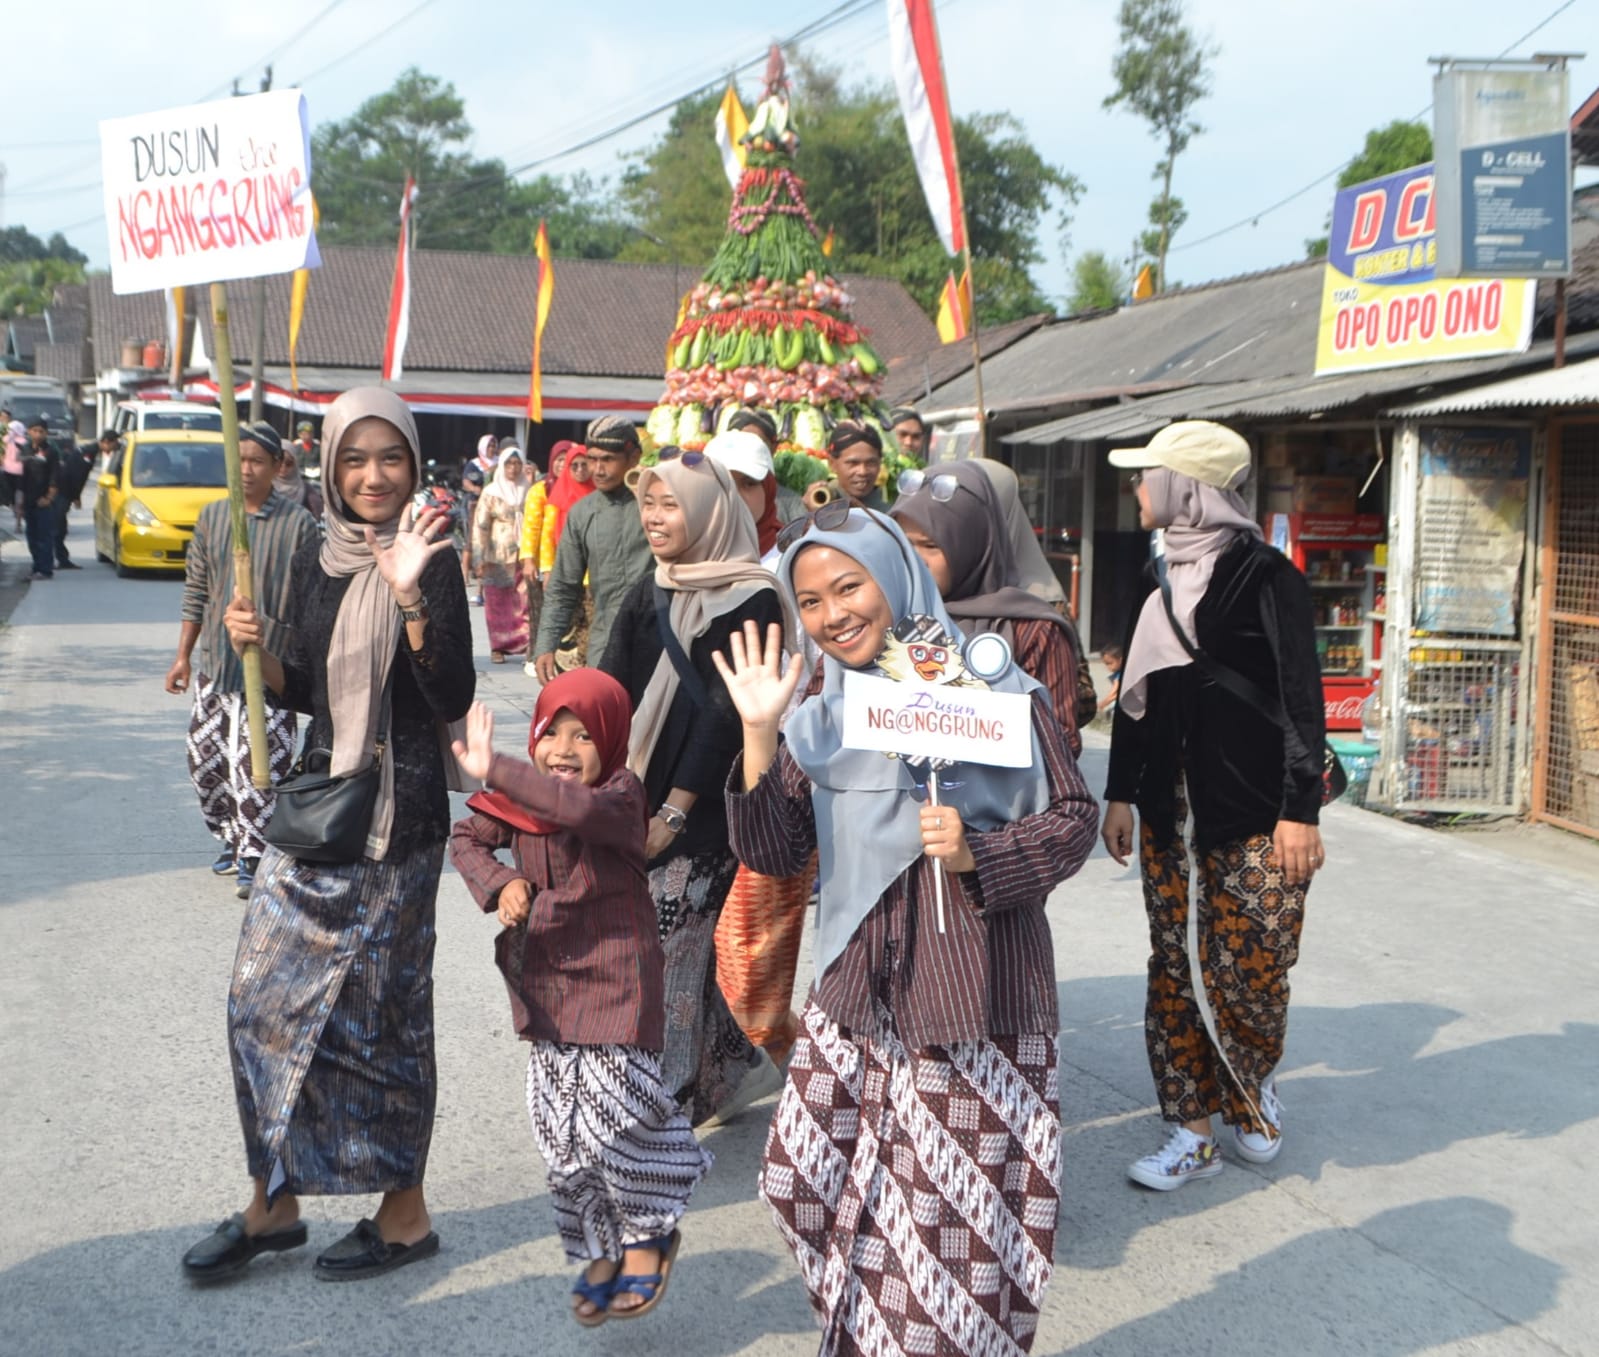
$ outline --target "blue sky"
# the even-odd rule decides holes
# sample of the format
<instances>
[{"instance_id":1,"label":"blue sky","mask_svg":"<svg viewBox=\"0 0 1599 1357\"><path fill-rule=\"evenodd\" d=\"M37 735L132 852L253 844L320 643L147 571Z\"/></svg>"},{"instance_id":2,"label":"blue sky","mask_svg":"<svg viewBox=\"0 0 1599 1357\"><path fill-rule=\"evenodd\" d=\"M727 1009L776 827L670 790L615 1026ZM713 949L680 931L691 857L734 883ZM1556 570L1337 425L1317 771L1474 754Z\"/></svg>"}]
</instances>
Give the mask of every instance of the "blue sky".
<instances>
[{"instance_id":1,"label":"blue sky","mask_svg":"<svg viewBox=\"0 0 1599 1357\"><path fill-rule=\"evenodd\" d=\"M272 5L220 6L173 0L151 11L77 0L11 0L0 33L9 54L0 156L6 170L4 224L24 224L41 236L60 228L99 265L108 253L99 209L97 119L201 100L227 88L237 74L252 88L264 57L276 50L276 84L302 83L314 122L343 117L412 63L455 84L476 131L475 153L517 163L557 153L762 53L766 43L834 10L838 0L803 0L764 9L766 27L751 7L699 1L594 0L580 8L537 0L433 0L403 22L422 0L277 0ZM1332 175L1374 126L1423 112L1430 100L1432 55L1496 56L1549 16L1555 16L1514 52L1581 51L1599 43L1599 0L1535 0L1520 6L1482 0L1347 0L1336 6L1304 0L1189 0L1190 22L1221 49L1214 65L1214 93L1196 112L1205 129L1178 163L1176 189L1191 213L1168 265L1171 278L1193 284L1302 258L1304 238L1320 233L1332 199ZM1115 38L1115 0L938 0L948 80L956 112L1009 111L1048 159L1077 175L1088 187L1072 228L1071 250L1102 249L1122 258L1145 221L1157 148L1142 123L1130 114L1102 110ZM875 4L809 44L854 79L888 79L884 9ZM664 125L664 116L544 169L611 175ZM1057 299L1067 290L1068 264L1049 222L1039 283ZM1599 85L1598 53L1572 65L1573 107ZM1285 206L1261 213L1326 173L1327 179ZM741 86L752 103L755 79L747 75Z\"/></svg>"}]
</instances>

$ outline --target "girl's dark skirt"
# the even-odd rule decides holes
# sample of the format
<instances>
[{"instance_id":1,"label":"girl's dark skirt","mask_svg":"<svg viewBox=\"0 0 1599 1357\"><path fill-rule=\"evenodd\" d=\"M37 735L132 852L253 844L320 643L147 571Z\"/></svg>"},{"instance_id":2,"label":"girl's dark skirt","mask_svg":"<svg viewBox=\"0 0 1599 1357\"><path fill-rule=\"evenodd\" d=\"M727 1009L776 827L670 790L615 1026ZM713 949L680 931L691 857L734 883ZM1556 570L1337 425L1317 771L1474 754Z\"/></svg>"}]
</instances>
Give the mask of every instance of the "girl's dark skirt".
<instances>
[{"instance_id":1,"label":"girl's dark skirt","mask_svg":"<svg viewBox=\"0 0 1599 1357\"><path fill-rule=\"evenodd\" d=\"M268 1193L334 1195L396 1191L422 1183L431 1136L436 1092L431 973L435 942L435 903L445 845L435 842L407 849L396 844L385 861L327 865L300 862L269 846L261 861L242 927L229 998L229 1040L235 1087L251 1176L266 1180Z\"/></svg>"}]
</instances>

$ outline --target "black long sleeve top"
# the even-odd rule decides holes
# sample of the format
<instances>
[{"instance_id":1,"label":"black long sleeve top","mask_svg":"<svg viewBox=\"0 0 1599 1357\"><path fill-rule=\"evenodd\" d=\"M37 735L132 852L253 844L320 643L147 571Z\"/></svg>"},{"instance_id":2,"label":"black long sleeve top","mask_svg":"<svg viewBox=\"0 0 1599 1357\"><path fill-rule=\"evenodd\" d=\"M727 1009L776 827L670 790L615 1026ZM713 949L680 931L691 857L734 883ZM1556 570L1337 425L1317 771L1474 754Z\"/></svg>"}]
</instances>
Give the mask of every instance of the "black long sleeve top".
<instances>
[{"instance_id":1,"label":"black long sleeve top","mask_svg":"<svg viewBox=\"0 0 1599 1357\"><path fill-rule=\"evenodd\" d=\"M1114 720L1106 799L1132 803L1163 843L1175 834L1175 792L1179 772L1186 776L1196 846L1200 851L1261 833L1271 834L1280 818L1314 825L1318 822L1324 774L1325 712L1309 587L1300 571L1280 552L1257 539L1242 536L1224 551L1194 616L1197 645L1212 658L1278 698L1285 719L1281 724L1209 679L1193 664L1150 674L1145 717L1135 721L1119 706ZM1141 600L1127 634L1126 653L1131 654ZM1144 598L1157 587L1152 566L1146 569Z\"/></svg>"},{"instance_id":2,"label":"black long sleeve top","mask_svg":"<svg viewBox=\"0 0 1599 1357\"><path fill-rule=\"evenodd\" d=\"M433 557L424 568L420 586L429 611L422 649L413 651L403 627L392 669L391 715L388 754L394 771L395 809L391 842L412 844L444 841L449 831L449 801L437 722L464 718L473 699L476 683L469 615L459 558L452 548ZM280 659L284 672L283 705L310 716L305 747L332 749L332 724L327 689L327 655L338 610L349 584L349 576L330 577L320 566L320 540L313 536L298 549L293 560L288 624L293 639Z\"/></svg>"},{"instance_id":3,"label":"black long sleeve top","mask_svg":"<svg viewBox=\"0 0 1599 1357\"><path fill-rule=\"evenodd\" d=\"M757 593L737 608L714 619L706 632L687 647L687 655L706 692L707 700L700 704L681 680L644 777L649 813L653 816L675 786L698 795L684 830L666 851L671 857L728 845L724 789L728 771L742 749L742 723L711 657L717 651L727 653L730 635L742 631L746 619L755 621L764 637L768 625L784 621L775 586ZM620 606L600 667L627 688L635 712L664 651L655 614L653 571L631 587Z\"/></svg>"}]
</instances>

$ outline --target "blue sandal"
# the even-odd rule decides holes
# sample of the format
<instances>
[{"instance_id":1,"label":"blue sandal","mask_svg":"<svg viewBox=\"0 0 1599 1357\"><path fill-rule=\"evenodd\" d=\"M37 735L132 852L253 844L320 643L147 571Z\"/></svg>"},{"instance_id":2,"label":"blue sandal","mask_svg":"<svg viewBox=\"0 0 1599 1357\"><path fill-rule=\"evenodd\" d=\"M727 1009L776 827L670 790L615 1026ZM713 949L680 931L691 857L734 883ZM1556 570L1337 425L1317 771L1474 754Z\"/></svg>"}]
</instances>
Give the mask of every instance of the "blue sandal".
<instances>
[{"instance_id":1,"label":"blue sandal","mask_svg":"<svg viewBox=\"0 0 1599 1357\"><path fill-rule=\"evenodd\" d=\"M603 1282L590 1282L587 1278L586 1273L580 1273L572 1288L571 1294L580 1297L596 1307L594 1312L586 1315L579 1312L576 1306L572 1306L572 1315L577 1323L585 1327L596 1327L604 1323L609 1316L608 1307L613 1296L618 1278L614 1276Z\"/></svg>"},{"instance_id":2,"label":"blue sandal","mask_svg":"<svg viewBox=\"0 0 1599 1357\"><path fill-rule=\"evenodd\" d=\"M628 1293L644 1297L640 1305L608 1312L619 1321L642 1317L658 1305L666 1292L673 1265L681 1240L680 1231L674 1229L670 1235L652 1240L644 1241L630 1247L647 1247L658 1251L662 1257L656 1274L618 1275L612 1283L612 1294Z\"/></svg>"}]
</instances>

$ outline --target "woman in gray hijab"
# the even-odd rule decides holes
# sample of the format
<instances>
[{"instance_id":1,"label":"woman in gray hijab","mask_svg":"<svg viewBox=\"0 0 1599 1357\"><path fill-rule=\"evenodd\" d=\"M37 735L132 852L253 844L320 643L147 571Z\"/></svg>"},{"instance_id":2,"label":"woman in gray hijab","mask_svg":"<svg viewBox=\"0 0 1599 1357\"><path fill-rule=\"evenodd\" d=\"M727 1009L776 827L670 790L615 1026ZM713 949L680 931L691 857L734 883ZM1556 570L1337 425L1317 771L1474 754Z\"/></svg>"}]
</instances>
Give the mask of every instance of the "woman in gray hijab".
<instances>
[{"instance_id":1,"label":"woman in gray hijab","mask_svg":"<svg viewBox=\"0 0 1599 1357\"><path fill-rule=\"evenodd\" d=\"M718 663L743 723L743 754L729 780L729 829L734 851L750 869L777 877L796 871L819 849L821 893L816 932L815 980L766 1147L760 1189L795 1257L825 1332L823 1352L865 1350L874 1334L904 1350L1027 1352L1053 1264L1060 1146L1055 972L1045 902L1051 889L1078 869L1091 847L1096 811L1038 685L1013 667L989 686L1032 696L1033 761L1021 770L960 763L942 773L939 805L926 798L927 768L843 743L847 672L890 674L889 637L953 663L962 640L926 569L892 519L838 500L790 527L778 582L823 656L823 687L778 728L804 667L798 656L783 670L781 628L745 628ZM941 929L936 907L941 871L949 894Z\"/></svg>"}]
</instances>

